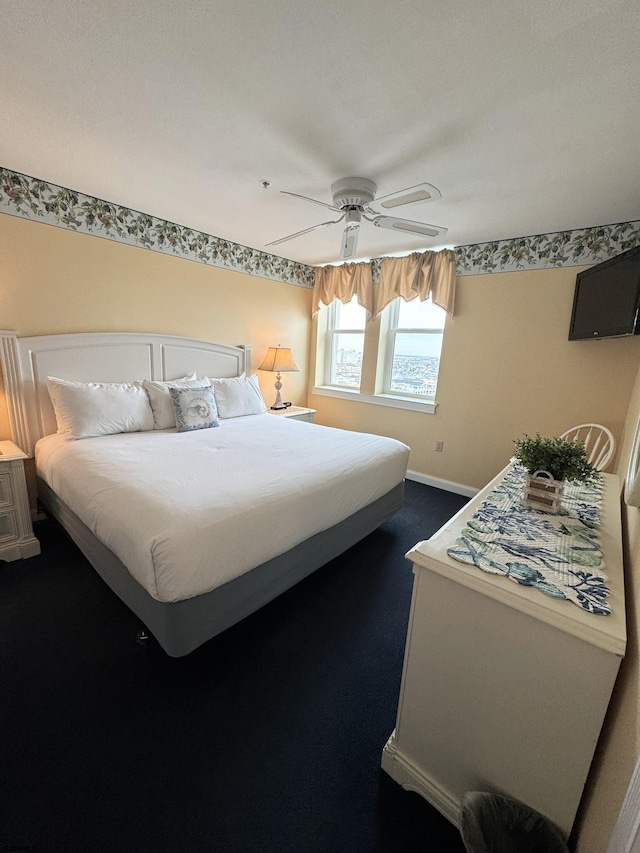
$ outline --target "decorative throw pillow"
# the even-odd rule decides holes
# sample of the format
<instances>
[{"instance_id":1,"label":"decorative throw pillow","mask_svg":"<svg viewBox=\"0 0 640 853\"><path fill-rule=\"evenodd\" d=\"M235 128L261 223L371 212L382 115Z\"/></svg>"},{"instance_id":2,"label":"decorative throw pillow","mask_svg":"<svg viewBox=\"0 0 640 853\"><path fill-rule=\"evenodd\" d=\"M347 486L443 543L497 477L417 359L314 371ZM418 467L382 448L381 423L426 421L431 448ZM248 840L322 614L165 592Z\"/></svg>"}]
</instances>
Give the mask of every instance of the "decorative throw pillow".
<instances>
[{"instance_id":1,"label":"decorative throw pillow","mask_svg":"<svg viewBox=\"0 0 640 853\"><path fill-rule=\"evenodd\" d=\"M214 391L219 418L223 419L263 413L266 407L259 386L257 376L253 375L248 377L244 376L226 379L210 379Z\"/></svg>"},{"instance_id":2,"label":"decorative throw pillow","mask_svg":"<svg viewBox=\"0 0 640 853\"><path fill-rule=\"evenodd\" d=\"M175 428L176 423L172 400L169 391L170 387L197 387L203 384L203 380L197 380L194 372L192 375L170 381L161 381L143 380L142 384L148 396L154 419L154 429L164 429Z\"/></svg>"},{"instance_id":3,"label":"decorative throw pillow","mask_svg":"<svg viewBox=\"0 0 640 853\"><path fill-rule=\"evenodd\" d=\"M219 423L214 394L211 384L185 388L173 387L169 389L174 408L176 425L178 432L189 431L199 429L218 427Z\"/></svg>"},{"instance_id":4,"label":"decorative throw pillow","mask_svg":"<svg viewBox=\"0 0 640 853\"><path fill-rule=\"evenodd\" d=\"M89 437L127 432L152 430L154 423L153 415L147 395L141 386L133 383L85 383L65 380L54 377L48 377L47 386L56 417L58 432L68 440L73 440Z\"/></svg>"}]
</instances>

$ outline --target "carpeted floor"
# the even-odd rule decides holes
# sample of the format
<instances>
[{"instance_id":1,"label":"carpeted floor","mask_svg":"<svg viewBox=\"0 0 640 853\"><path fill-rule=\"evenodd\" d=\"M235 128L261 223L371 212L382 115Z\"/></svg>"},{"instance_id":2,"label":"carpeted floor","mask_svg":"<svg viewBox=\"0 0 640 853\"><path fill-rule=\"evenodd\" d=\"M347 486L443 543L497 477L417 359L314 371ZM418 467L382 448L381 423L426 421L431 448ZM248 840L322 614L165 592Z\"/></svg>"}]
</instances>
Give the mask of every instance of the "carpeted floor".
<instances>
[{"instance_id":1,"label":"carpeted floor","mask_svg":"<svg viewBox=\"0 0 640 853\"><path fill-rule=\"evenodd\" d=\"M464 853L458 831L416 794L405 792L380 770L381 751L394 726L413 576L404 552L436 531L467 499L408 481L404 508L368 538L257 613L181 660L167 657L153 641L145 647L134 642L139 620L115 597L53 520L36 525L43 555L28 560L0 564L1 785L0 850L36 853L148 853L245 853L370 853L374 851Z\"/></svg>"}]
</instances>

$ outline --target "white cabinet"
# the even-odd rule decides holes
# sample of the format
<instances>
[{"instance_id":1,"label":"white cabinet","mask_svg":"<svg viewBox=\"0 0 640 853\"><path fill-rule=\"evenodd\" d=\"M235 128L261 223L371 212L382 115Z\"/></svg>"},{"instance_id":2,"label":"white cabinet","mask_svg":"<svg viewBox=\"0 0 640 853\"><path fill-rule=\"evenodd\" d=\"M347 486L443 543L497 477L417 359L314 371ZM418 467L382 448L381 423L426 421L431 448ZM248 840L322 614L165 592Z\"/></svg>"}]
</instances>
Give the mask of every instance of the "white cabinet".
<instances>
[{"instance_id":1,"label":"white cabinet","mask_svg":"<svg viewBox=\"0 0 640 853\"><path fill-rule=\"evenodd\" d=\"M414 584L396 728L385 747L381 766L405 788L419 792L456 825L461 797L469 790L487 790L517 798L546 815L568 835L571 829L626 643L620 515L620 488L617 478L606 474L601 511L601 542L612 614L595 615L566 600L555 599L533 589L451 559L446 553L483 499L501 479L502 473L431 539L417 544L407 556L413 562Z\"/></svg>"},{"instance_id":2,"label":"white cabinet","mask_svg":"<svg viewBox=\"0 0 640 853\"><path fill-rule=\"evenodd\" d=\"M290 406L285 409L275 410L267 409L267 413L274 415L307 422L313 422L314 417L316 410L304 407Z\"/></svg>"},{"instance_id":3,"label":"white cabinet","mask_svg":"<svg viewBox=\"0 0 640 853\"><path fill-rule=\"evenodd\" d=\"M24 469L25 454L12 441L0 441L0 560L11 561L40 554L40 545L33 532Z\"/></svg>"}]
</instances>

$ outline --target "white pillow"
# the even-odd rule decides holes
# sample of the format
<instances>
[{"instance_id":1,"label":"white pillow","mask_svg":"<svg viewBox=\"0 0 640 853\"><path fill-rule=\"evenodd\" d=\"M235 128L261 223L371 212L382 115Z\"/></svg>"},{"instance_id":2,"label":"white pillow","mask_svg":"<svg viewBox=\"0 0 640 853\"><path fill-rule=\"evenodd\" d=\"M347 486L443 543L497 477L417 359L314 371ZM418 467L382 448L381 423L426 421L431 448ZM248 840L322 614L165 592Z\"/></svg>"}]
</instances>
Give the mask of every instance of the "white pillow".
<instances>
[{"instance_id":1,"label":"white pillow","mask_svg":"<svg viewBox=\"0 0 640 853\"><path fill-rule=\"evenodd\" d=\"M154 429L167 429L176 427L176 418L170 392L170 387L194 387L203 384L203 380L197 380L194 372L192 375L171 381L159 381L143 380L142 385L148 395L150 405L153 413L154 423Z\"/></svg>"},{"instance_id":2,"label":"white pillow","mask_svg":"<svg viewBox=\"0 0 640 853\"><path fill-rule=\"evenodd\" d=\"M58 432L68 440L74 440L87 437L129 432L153 430L153 415L146 392L139 384L127 383L84 383L64 380L54 377L48 377L47 385L56 417Z\"/></svg>"},{"instance_id":3,"label":"white pillow","mask_svg":"<svg viewBox=\"0 0 640 853\"><path fill-rule=\"evenodd\" d=\"M253 375L248 377L244 376L226 379L210 379L214 391L219 417L223 419L263 413L266 408L259 386L257 376Z\"/></svg>"}]
</instances>

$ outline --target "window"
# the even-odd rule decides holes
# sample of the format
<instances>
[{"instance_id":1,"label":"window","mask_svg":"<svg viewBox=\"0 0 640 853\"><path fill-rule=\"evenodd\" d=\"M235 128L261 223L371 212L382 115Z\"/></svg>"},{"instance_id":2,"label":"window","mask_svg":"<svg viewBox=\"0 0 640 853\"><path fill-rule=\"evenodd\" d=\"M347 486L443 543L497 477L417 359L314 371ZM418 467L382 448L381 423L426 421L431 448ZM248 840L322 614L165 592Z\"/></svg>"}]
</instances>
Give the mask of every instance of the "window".
<instances>
[{"instance_id":1,"label":"window","mask_svg":"<svg viewBox=\"0 0 640 853\"><path fill-rule=\"evenodd\" d=\"M423 302L416 298L409 302L398 298L389 307L389 336L386 362L384 372L383 393L434 400L435 395L446 314L443 309L435 305L429 300Z\"/></svg>"},{"instance_id":2,"label":"window","mask_svg":"<svg viewBox=\"0 0 640 853\"><path fill-rule=\"evenodd\" d=\"M384 310L378 321L367 323L366 312L355 299L344 305L338 299L322 310L323 319L318 334L317 384L312 388L315 394L424 413L433 413L436 409L435 395L446 316L446 312L428 300L423 303L417 298L409 302L399 298L390 303Z\"/></svg>"},{"instance_id":3,"label":"window","mask_svg":"<svg viewBox=\"0 0 640 853\"><path fill-rule=\"evenodd\" d=\"M366 312L355 297L348 303L344 304L336 300L329 305L325 373L325 384L356 389L360 387L364 345L364 337L366 321Z\"/></svg>"}]
</instances>

